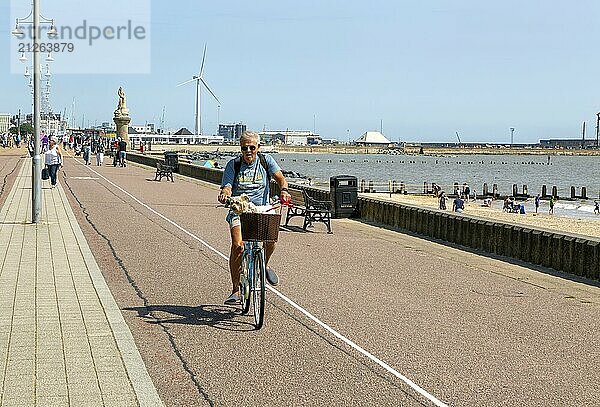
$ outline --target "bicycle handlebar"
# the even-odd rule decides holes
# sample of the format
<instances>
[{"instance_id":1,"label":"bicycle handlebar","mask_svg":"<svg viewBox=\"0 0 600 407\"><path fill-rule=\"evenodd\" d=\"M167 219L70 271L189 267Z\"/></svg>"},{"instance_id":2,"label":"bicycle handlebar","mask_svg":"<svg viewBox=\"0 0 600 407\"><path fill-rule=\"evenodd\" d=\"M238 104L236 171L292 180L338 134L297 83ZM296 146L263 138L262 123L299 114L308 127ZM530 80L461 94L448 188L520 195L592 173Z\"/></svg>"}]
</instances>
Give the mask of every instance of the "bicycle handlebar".
<instances>
[{"instance_id":1,"label":"bicycle handlebar","mask_svg":"<svg viewBox=\"0 0 600 407\"><path fill-rule=\"evenodd\" d=\"M286 200L281 197L278 197L278 202L275 202L270 205L274 205L273 206L268 212L279 208L283 206L292 207L293 207L291 200ZM227 198L226 196L225 202L221 205L217 205L217 207L221 207L230 208L231 206L235 201L235 200L232 196L228 196Z\"/></svg>"}]
</instances>

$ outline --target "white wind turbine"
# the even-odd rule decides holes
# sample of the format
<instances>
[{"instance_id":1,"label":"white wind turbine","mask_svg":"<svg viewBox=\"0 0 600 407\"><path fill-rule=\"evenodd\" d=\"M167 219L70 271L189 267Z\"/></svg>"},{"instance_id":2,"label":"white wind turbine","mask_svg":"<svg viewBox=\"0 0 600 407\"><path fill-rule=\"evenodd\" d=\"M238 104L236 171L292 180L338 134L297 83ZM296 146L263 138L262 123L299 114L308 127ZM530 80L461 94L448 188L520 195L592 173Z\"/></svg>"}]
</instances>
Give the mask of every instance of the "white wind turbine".
<instances>
[{"instance_id":1,"label":"white wind turbine","mask_svg":"<svg viewBox=\"0 0 600 407\"><path fill-rule=\"evenodd\" d=\"M219 107L221 103L217 97L207 84L203 77L203 72L205 60L206 52L206 44L205 44L202 61L200 69L199 74L192 77L192 79L186 81L176 86L181 86L191 82L196 81L196 90L195 125L195 135L202 135L201 116L201 83L210 93L219 104Z\"/></svg>"}]
</instances>

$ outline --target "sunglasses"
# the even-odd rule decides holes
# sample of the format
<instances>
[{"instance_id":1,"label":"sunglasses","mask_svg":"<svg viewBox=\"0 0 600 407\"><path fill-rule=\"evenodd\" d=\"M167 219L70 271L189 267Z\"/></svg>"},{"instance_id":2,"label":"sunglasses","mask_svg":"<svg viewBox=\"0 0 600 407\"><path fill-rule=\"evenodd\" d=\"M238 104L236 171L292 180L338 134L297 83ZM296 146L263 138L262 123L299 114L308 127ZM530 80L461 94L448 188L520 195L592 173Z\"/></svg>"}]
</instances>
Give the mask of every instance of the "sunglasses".
<instances>
[{"instance_id":1,"label":"sunglasses","mask_svg":"<svg viewBox=\"0 0 600 407\"><path fill-rule=\"evenodd\" d=\"M249 148L251 151L255 151L257 148L258 147L254 145L250 145L248 146L241 146L241 150L243 151L247 151Z\"/></svg>"}]
</instances>

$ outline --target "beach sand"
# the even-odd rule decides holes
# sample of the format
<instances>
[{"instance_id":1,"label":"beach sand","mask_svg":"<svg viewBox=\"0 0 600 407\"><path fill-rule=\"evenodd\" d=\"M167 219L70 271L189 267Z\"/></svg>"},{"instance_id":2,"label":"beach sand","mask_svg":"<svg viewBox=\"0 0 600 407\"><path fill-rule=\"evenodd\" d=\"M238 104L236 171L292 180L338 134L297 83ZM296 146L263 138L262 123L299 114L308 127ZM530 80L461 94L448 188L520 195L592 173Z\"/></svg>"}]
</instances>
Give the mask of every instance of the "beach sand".
<instances>
[{"instance_id":1,"label":"beach sand","mask_svg":"<svg viewBox=\"0 0 600 407\"><path fill-rule=\"evenodd\" d=\"M519 214L502 212L502 202L495 201L495 206L491 208L482 206L482 200L478 199L478 201L465 203L465 210L462 214L475 216L492 220L503 221L524 226L533 227L544 229L600 238L600 217L597 219L570 217L560 216L559 210L555 208L555 215L549 215L547 212L548 203L543 203L538 214L533 213ZM438 209L438 199L431 196L393 194L391 198L389 194L373 193L375 194L359 194L363 197L370 197L395 202L403 203L430 209ZM448 199L446 205L448 209L447 212L451 212L453 199Z\"/></svg>"}]
</instances>

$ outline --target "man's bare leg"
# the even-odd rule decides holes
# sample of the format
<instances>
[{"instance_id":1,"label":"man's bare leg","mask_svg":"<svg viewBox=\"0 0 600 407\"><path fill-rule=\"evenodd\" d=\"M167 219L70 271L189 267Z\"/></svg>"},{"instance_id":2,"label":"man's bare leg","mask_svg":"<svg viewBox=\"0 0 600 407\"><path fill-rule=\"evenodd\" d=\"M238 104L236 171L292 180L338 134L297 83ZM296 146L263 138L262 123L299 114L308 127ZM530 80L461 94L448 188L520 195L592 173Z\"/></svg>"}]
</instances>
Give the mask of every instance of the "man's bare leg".
<instances>
[{"instance_id":1,"label":"man's bare leg","mask_svg":"<svg viewBox=\"0 0 600 407\"><path fill-rule=\"evenodd\" d=\"M241 268L242 257L244 249L244 245L242 239L240 226L236 226L230 229L232 243L229 260L229 265L231 277L232 285L232 294L239 292L239 283Z\"/></svg>"}]
</instances>

